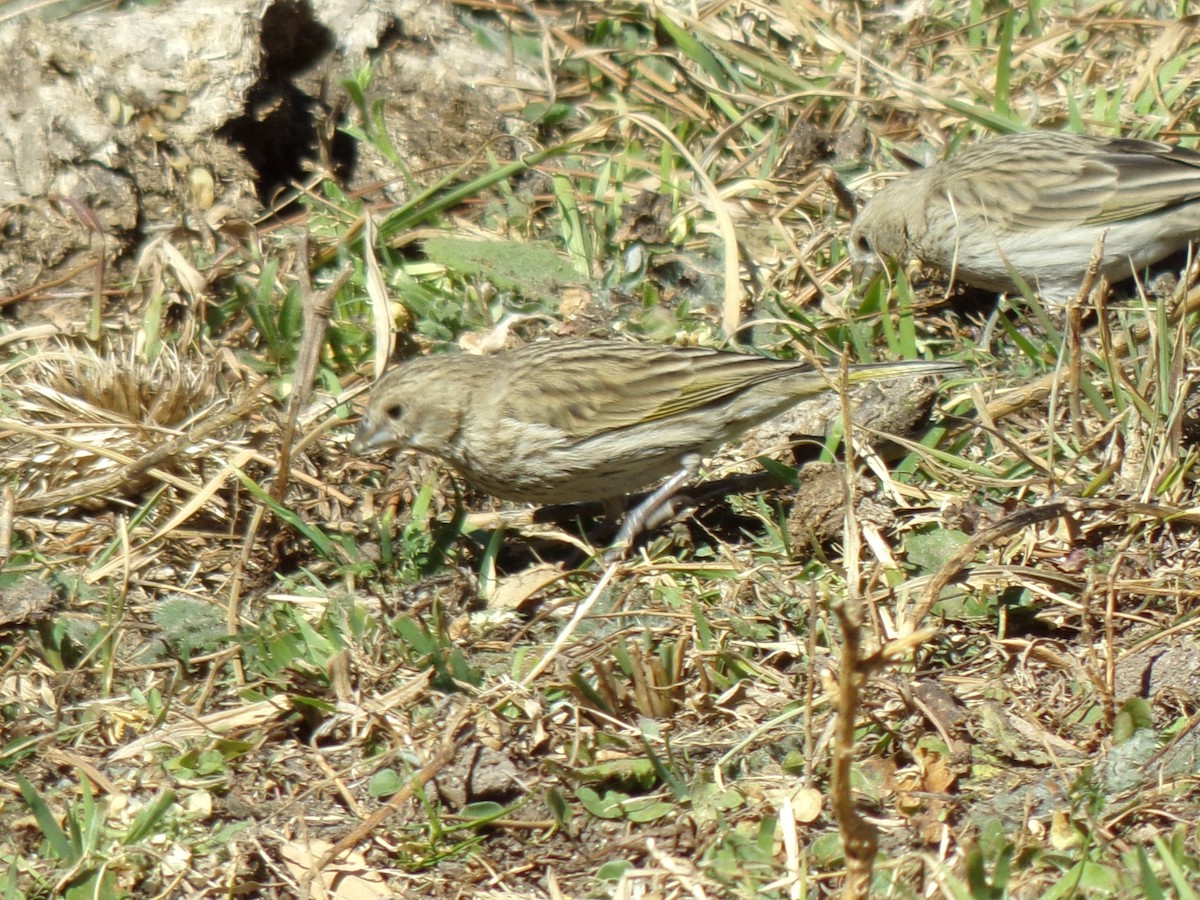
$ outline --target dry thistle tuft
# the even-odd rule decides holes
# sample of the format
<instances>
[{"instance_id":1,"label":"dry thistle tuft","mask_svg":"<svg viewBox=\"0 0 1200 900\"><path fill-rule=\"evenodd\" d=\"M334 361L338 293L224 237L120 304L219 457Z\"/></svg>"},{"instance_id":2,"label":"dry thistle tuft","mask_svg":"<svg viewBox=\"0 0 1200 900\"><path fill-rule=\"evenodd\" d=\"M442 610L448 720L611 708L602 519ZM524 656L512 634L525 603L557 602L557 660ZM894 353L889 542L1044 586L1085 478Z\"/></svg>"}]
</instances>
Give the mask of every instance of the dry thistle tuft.
<instances>
[{"instance_id":1,"label":"dry thistle tuft","mask_svg":"<svg viewBox=\"0 0 1200 900\"><path fill-rule=\"evenodd\" d=\"M74 507L92 509L136 499L153 477L147 472L104 495L86 494L73 500L64 489L112 474L176 436L212 409L219 394L216 364L196 356L182 357L169 349L152 362L142 359L134 348L117 344L100 353L91 348L63 345L59 349L19 358L0 367L0 477L13 485L19 501L45 494L59 499L52 507L60 511ZM182 474L200 464L205 447L190 447L186 454L159 462L157 469Z\"/></svg>"}]
</instances>

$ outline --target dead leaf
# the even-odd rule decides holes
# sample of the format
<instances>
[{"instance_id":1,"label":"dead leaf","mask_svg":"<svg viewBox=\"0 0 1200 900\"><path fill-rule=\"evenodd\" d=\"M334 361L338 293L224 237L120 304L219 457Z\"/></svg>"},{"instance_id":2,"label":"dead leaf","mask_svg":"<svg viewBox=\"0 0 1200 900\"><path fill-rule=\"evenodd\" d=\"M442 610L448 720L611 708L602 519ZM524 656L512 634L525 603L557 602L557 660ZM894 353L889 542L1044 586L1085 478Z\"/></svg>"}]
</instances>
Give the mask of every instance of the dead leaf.
<instances>
[{"instance_id":1,"label":"dead leaf","mask_svg":"<svg viewBox=\"0 0 1200 900\"><path fill-rule=\"evenodd\" d=\"M560 566L549 564L539 564L510 576L503 578L498 584L488 600L488 608L494 610L517 610L536 593L559 580L566 574Z\"/></svg>"},{"instance_id":2,"label":"dead leaf","mask_svg":"<svg viewBox=\"0 0 1200 900\"><path fill-rule=\"evenodd\" d=\"M328 865L320 874L325 890L324 896L338 900L376 900L395 896L380 873L368 867L361 853L353 851ZM280 856L291 874L299 881L303 881L317 859L321 858L333 845L329 842L318 839L312 839L304 842L290 841L280 845Z\"/></svg>"},{"instance_id":3,"label":"dead leaf","mask_svg":"<svg viewBox=\"0 0 1200 900\"><path fill-rule=\"evenodd\" d=\"M793 794L792 803L793 813L796 821L807 824L816 821L822 809L823 800L821 792L813 788L802 788Z\"/></svg>"}]
</instances>

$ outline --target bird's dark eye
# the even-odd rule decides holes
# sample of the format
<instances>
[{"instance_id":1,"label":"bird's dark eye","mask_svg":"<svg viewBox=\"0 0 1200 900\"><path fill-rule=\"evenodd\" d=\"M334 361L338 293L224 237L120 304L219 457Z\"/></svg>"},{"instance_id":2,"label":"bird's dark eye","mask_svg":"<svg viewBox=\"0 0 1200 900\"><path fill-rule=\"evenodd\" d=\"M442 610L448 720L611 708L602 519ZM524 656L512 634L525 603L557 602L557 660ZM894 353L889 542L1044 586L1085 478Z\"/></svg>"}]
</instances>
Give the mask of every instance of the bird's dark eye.
<instances>
[{"instance_id":1,"label":"bird's dark eye","mask_svg":"<svg viewBox=\"0 0 1200 900\"><path fill-rule=\"evenodd\" d=\"M871 253L871 248L870 243L865 235L860 234L854 237L854 245L856 249L862 253Z\"/></svg>"},{"instance_id":2,"label":"bird's dark eye","mask_svg":"<svg viewBox=\"0 0 1200 900\"><path fill-rule=\"evenodd\" d=\"M399 404L393 404L385 408L384 413L390 420L397 421L401 419L403 414L403 407Z\"/></svg>"}]
</instances>

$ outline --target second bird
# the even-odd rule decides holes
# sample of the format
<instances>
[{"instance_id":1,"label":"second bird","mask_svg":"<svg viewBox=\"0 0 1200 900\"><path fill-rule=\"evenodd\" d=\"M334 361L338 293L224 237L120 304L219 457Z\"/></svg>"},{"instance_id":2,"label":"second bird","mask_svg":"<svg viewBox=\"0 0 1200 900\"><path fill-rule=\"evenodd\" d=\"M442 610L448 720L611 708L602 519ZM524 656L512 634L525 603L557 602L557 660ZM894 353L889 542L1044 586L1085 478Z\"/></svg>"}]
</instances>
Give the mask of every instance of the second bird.
<instances>
[{"instance_id":1,"label":"second bird","mask_svg":"<svg viewBox=\"0 0 1200 900\"><path fill-rule=\"evenodd\" d=\"M955 157L896 179L873 196L858 215L850 234L852 258L862 268L873 271L884 260L902 261L915 257L973 286L1005 292L1016 288L1009 269L1016 271L1048 304L1063 305L1077 293L1098 238L1106 234L1100 273L1114 283L1181 249L1200 236L1200 152L1156 142L1047 132L1033 132L992 138L965 149Z\"/></svg>"},{"instance_id":2,"label":"second bird","mask_svg":"<svg viewBox=\"0 0 1200 900\"><path fill-rule=\"evenodd\" d=\"M356 452L385 447L415 449L443 459L469 481L498 498L537 503L614 500L672 475L675 488L693 474L701 456L800 402L835 387L837 372L824 373L804 364L707 349L647 346L605 341L562 341L536 344L490 355L440 354L406 362L384 375L372 389L355 441ZM920 360L850 365L847 379L852 384L906 376L943 375L963 368L957 363ZM656 510L641 509L642 520ZM670 488L654 500L666 501Z\"/></svg>"}]
</instances>

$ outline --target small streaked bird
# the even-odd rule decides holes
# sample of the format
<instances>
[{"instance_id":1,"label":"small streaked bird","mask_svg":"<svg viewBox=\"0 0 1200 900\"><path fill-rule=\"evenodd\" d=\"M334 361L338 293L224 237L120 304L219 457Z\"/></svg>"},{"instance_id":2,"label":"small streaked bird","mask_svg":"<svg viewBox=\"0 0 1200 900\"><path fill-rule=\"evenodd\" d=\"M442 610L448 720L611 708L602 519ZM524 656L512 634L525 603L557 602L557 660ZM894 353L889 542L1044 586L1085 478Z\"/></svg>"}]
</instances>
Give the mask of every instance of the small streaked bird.
<instances>
[{"instance_id":1,"label":"small streaked bird","mask_svg":"<svg viewBox=\"0 0 1200 900\"><path fill-rule=\"evenodd\" d=\"M850 231L850 249L855 266L870 275L885 261L919 259L972 286L1008 292L1017 288L1009 271L1016 271L1047 304L1063 305L1078 292L1096 244L1105 235L1100 273L1111 283L1126 278L1200 238L1200 152L1151 141L1032 131L993 138L968 147L953 158L895 179L870 199L858 215Z\"/></svg>"},{"instance_id":2,"label":"small streaked bird","mask_svg":"<svg viewBox=\"0 0 1200 900\"><path fill-rule=\"evenodd\" d=\"M672 494L696 473L701 457L748 430L810 397L836 388L837 369L825 373L805 364L708 349L640 345L599 340L543 342L484 356L450 353L417 358L390 370L373 386L351 450L356 453L382 448L412 449L438 457L479 488L499 498L534 503L562 503L591 500L613 502L652 483L668 480L626 518L616 545L628 544L646 523L662 513ZM963 369L958 363L919 360L851 365L847 371L850 384L912 376L943 375Z\"/></svg>"}]
</instances>

